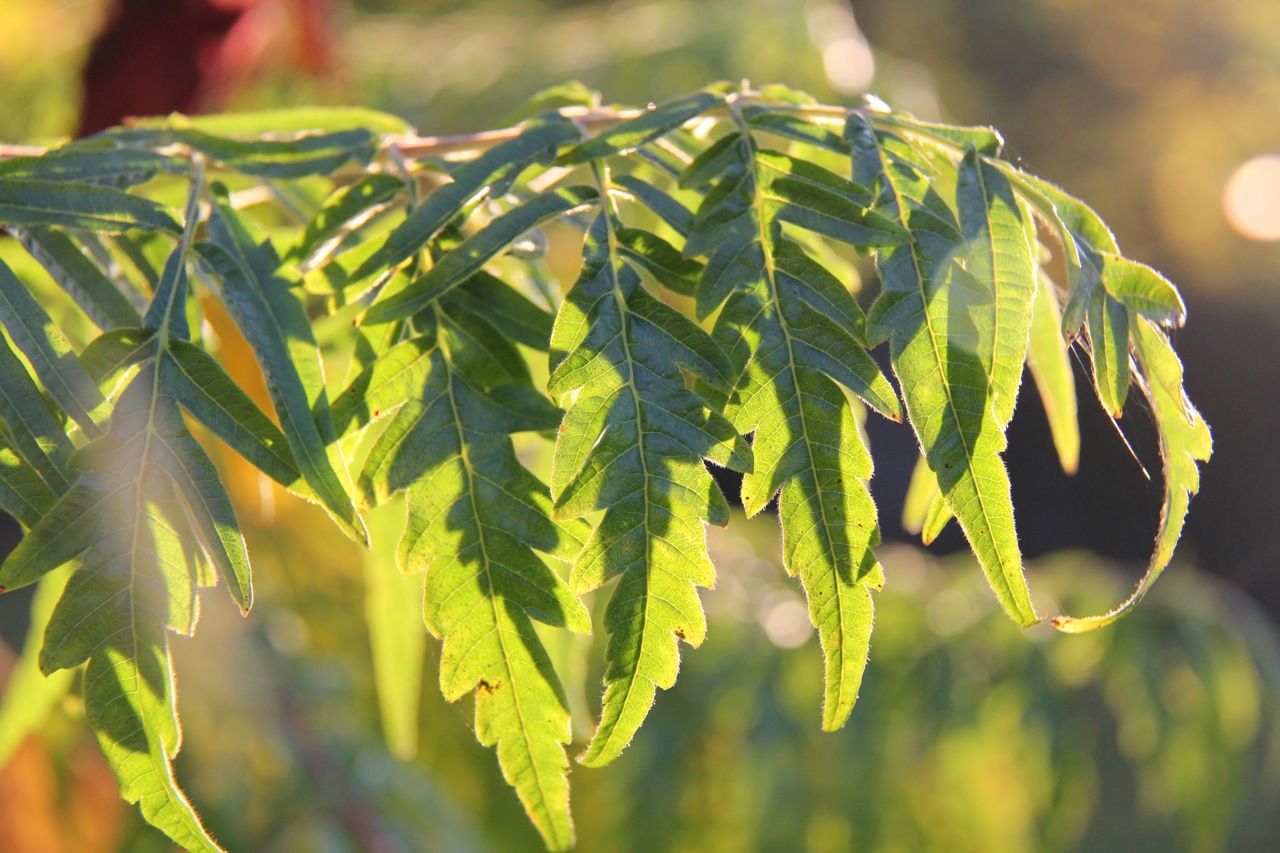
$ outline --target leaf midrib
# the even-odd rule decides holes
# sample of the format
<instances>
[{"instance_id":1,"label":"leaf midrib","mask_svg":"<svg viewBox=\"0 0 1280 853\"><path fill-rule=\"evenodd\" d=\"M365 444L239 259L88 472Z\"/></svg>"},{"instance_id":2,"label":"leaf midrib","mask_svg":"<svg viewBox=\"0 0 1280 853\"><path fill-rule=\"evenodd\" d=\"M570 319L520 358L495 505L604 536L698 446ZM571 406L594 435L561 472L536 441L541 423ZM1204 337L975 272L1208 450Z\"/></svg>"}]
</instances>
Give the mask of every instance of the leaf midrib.
<instances>
[{"instance_id":1,"label":"leaf midrib","mask_svg":"<svg viewBox=\"0 0 1280 853\"><path fill-rule=\"evenodd\" d=\"M753 181L754 199L754 217L757 228L757 238L761 244L769 299L787 347L787 370L792 380L806 454L813 477L815 488L819 488L818 468L811 445L804 404L801 398L800 379L797 369L792 332L787 322L780 303L776 278L776 266L764 219L764 193L757 175ZM837 574L836 590L839 636L844 638L846 629L844 613L845 586L838 581L838 557L829 534L831 528L825 504L822 500L818 501L822 523L824 543L831 558L833 571ZM843 665L839 669L840 687L837 695L842 697L845 675ZM754 156L755 146L748 134L748 142L753 164L758 162ZM841 644L841 660L843 664L844 658L843 647Z\"/></svg>"},{"instance_id":2,"label":"leaf midrib","mask_svg":"<svg viewBox=\"0 0 1280 853\"><path fill-rule=\"evenodd\" d=\"M496 635L502 651L502 657L520 726L521 736L530 759L530 764L547 819L547 830L555 836L558 849L568 841L562 838L542 776L539 762L530 735L530 724L523 709L516 677L511 665L495 591L497 587L493 577L486 539L486 528L476 497L476 474L471 463L469 450L462 424L462 417L454 390L454 378L447 343L441 340L442 361L445 368L445 380L453 423L459 446L459 457L466 477L468 500L476 523L487 592L484 597L492 608Z\"/></svg>"},{"instance_id":3,"label":"leaf midrib","mask_svg":"<svg viewBox=\"0 0 1280 853\"><path fill-rule=\"evenodd\" d=\"M627 371L626 384L633 401L637 431L636 441L642 477L644 548L644 562L646 574L646 585L639 647L635 656L636 662L628 679L622 707L625 711L635 688L650 635L650 609L653 595L648 585L651 581L647 576L652 560L650 526L650 495L651 481L646 451L642 403L635 379L635 369L629 340L630 314L620 283L619 269L624 262L621 258L613 220L602 204L601 216L605 219L613 297L621 316L619 335L623 348ZM619 729L616 722L607 736L607 743L611 744ZM619 723L623 715L620 711Z\"/></svg>"}]
</instances>

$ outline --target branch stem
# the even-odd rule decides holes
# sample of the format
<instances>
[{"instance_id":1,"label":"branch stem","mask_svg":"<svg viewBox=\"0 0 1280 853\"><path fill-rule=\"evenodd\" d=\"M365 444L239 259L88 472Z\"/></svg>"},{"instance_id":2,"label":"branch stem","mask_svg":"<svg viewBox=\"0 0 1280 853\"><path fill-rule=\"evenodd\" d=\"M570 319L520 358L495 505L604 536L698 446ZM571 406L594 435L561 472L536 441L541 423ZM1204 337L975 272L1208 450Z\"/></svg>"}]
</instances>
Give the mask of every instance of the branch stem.
<instances>
[{"instance_id":1,"label":"branch stem","mask_svg":"<svg viewBox=\"0 0 1280 853\"><path fill-rule=\"evenodd\" d=\"M381 150L395 153L407 159L428 158L449 155L458 156L480 151L518 136L523 129L520 125L510 127L453 135L421 136L409 134L384 136ZM717 113L755 105L767 106L776 110L796 113L812 118L842 119L858 109L824 105L801 105L780 103L764 98L753 91L733 94L723 108L709 112L712 116ZM645 109L628 109L565 107L560 110L561 114L588 128L604 128L644 115ZM0 160L31 156L39 156L50 150L39 146L8 144L0 144Z\"/></svg>"}]
</instances>

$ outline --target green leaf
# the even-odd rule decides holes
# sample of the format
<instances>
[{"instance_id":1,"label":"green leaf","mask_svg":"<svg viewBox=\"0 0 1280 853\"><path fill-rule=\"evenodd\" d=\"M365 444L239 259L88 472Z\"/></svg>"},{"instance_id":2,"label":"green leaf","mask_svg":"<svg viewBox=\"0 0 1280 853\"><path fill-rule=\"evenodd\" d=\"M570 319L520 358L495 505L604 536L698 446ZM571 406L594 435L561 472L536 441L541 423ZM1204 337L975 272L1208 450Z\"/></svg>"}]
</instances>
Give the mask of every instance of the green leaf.
<instances>
[{"instance_id":1,"label":"green leaf","mask_svg":"<svg viewBox=\"0 0 1280 853\"><path fill-rule=\"evenodd\" d=\"M112 188L65 181L7 178L0 178L0 224L23 227L46 225L55 225L116 234L132 229L166 231L176 234L182 229L170 209L153 201Z\"/></svg>"},{"instance_id":2,"label":"green leaf","mask_svg":"<svg viewBox=\"0 0 1280 853\"><path fill-rule=\"evenodd\" d=\"M251 222L222 201L215 205L208 224L212 243L202 246L203 259L222 283L224 297L267 377L272 401L298 468L326 511L350 538L367 544L367 534L357 516L346 486L346 467L331 417L320 358L307 315L290 290L290 282L282 277L281 262L272 245Z\"/></svg>"},{"instance_id":3,"label":"green leaf","mask_svg":"<svg viewBox=\"0 0 1280 853\"><path fill-rule=\"evenodd\" d=\"M673 100L647 110L640 115L617 125L584 142L562 155L560 162L565 165L573 165L632 151L661 137L725 102L722 94L705 90L700 92Z\"/></svg>"},{"instance_id":4,"label":"green leaf","mask_svg":"<svg viewBox=\"0 0 1280 853\"><path fill-rule=\"evenodd\" d=\"M10 348L6 338L0 334L0 419L9 440L21 461L43 480L55 493L61 493L68 484L65 475L67 464L74 447L64 431L59 419L29 375L26 368Z\"/></svg>"},{"instance_id":5,"label":"green leaf","mask_svg":"<svg viewBox=\"0 0 1280 853\"><path fill-rule=\"evenodd\" d=\"M826 664L822 726L830 732L841 727L854 706L867 657L873 616L868 579L880 575L872 549L880 541L875 509L866 485L873 467L848 400L836 383L842 384L891 418L900 418L899 400L858 339L863 315L850 293L796 244L780 237L772 218L784 214L769 194L779 172L787 174L794 161L771 152L757 152L752 141L744 135L731 145L739 160L724 172L723 182L734 186L733 193L711 192L699 213L699 221L714 221L725 238L708 267L709 273L725 253L734 257L715 286L730 293L712 333L731 358L737 377L725 414L741 434L754 433L754 470L743 477L742 502L748 516L757 514L778 494L785 570L799 576L808 598L810 618L819 633ZM816 167L801 166L796 170L806 178L833 184L848 183ZM720 198L726 209L708 208Z\"/></svg>"},{"instance_id":6,"label":"green leaf","mask_svg":"<svg viewBox=\"0 0 1280 853\"><path fill-rule=\"evenodd\" d=\"M483 197L489 186L505 174L520 172L534 162L553 156L562 144L581 138L576 125L560 116L546 116L529 121L519 136L489 149L475 160L460 167L451 174L452 182L439 187L399 225L388 235L383 245L362 264L352 277L356 280L363 279L403 262L420 250L469 204Z\"/></svg>"},{"instance_id":7,"label":"green leaf","mask_svg":"<svg viewBox=\"0 0 1280 853\"><path fill-rule=\"evenodd\" d=\"M1087 319L1090 349L1094 372L1095 390L1105 410L1115 419L1122 415L1130 383L1129 354L1129 336L1130 312L1120 301L1099 289L1089 301Z\"/></svg>"},{"instance_id":8,"label":"green leaf","mask_svg":"<svg viewBox=\"0 0 1280 853\"><path fill-rule=\"evenodd\" d=\"M576 186L551 190L533 197L493 220L447 253L433 266L402 291L373 305L365 315L365 323L382 323L411 316L460 283L481 270L489 261L505 250L521 236L549 219L580 211L594 204L598 196L593 188Z\"/></svg>"},{"instance_id":9,"label":"green leaf","mask_svg":"<svg viewBox=\"0 0 1280 853\"><path fill-rule=\"evenodd\" d=\"M1003 432L1012 418L1025 363L1037 280L1028 210L1019 202L1006 175L970 148L960 164L957 180L957 205L961 234L966 244L965 269L982 288L981 303L970 307L978 333L977 352L989 381L989 395L999 430ZM961 306L951 305L953 315Z\"/></svg>"},{"instance_id":10,"label":"green leaf","mask_svg":"<svg viewBox=\"0 0 1280 853\"><path fill-rule=\"evenodd\" d=\"M334 193L308 225L286 257L300 263L306 268L314 268L327 262L337 250L343 239L362 226L387 207L391 200L406 187L404 181L397 177L384 174L370 174Z\"/></svg>"},{"instance_id":11,"label":"green leaf","mask_svg":"<svg viewBox=\"0 0 1280 853\"><path fill-rule=\"evenodd\" d=\"M683 189L703 190L729 168L740 162L739 152L740 138L738 134L730 133L718 139L698 153L679 174L679 186Z\"/></svg>"},{"instance_id":12,"label":"green leaf","mask_svg":"<svg viewBox=\"0 0 1280 853\"><path fill-rule=\"evenodd\" d=\"M28 529L35 526L57 500L57 495L45 481L41 479L29 465L8 447L0 446L0 507Z\"/></svg>"},{"instance_id":13,"label":"green leaf","mask_svg":"<svg viewBox=\"0 0 1280 853\"><path fill-rule=\"evenodd\" d=\"M1207 462L1212 452L1212 439L1210 430L1184 393L1182 365L1164 333L1151 320L1130 314L1130 332L1143 381L1139 384L1151 406L1159 437L1164 468L1165 492L1156 547L1146 573L1132 595L1109 613L1099 616L1079 618L1061 615L1053 620L1056 627L1066 632L1077 633L1106 626L1121 618L1139 602L1169 563L1182 530L1191 497L1197 493L1200 483L1198 462Z\"/></svg>"},{"instance_id":14,"label":"green leaf","mask_svg":"<svg viewBox=\"0 0 1280 853\"><path fill-rule=\"evenodd\" d=\"M1080 240L1089 248L1117 255L1119 251L1114 235L1098 214L1086 204L1052 183L1017 169L1007 163L999 163L1001 167L1037 207L1055 226L1061 236L1074 236L1076 240L1067 239L1065 249L1073 257L1077 248L1071 244Z\"/></svg>"},{"instance_id":15,"label":"green leaf","mask_svg":"<svg viewBox=\"0 0 1280 853\"><path fill-rule=\"evenodd\" d=\"M693 213L669 194L650 183L634 176L624 174L613 177L614 186L623 189L635 197L637 201L649 209L681 236L687 236L693 226Z\"/></svg>"},{"instance_id":16,"label":"green leaf","mask_svg":"<svg viewBox=\"0 0 1280 853\"><path fill-rule=\"evenodd\" d=\"M90 438L101 433L96 421L102 416L106 404L96 386L84 371L66 339L26 287L12 272L4 262L0 260L0 317L14 344L26 357L40 382L60 408L78 424Z\"/></svg>"},{"instance_id":17,"label":"green leaf","mask_svg":"<svg viewBox=\"0 0 1280 853\"><path fill-rule=\"evenodd\" d=\"M893 111L883 112L868 111L867 116L873 124L894 131L901 131L933 141L939 141L962 151L972 146L978 154L988 157L997 157L1003 145L1003 139L998 131L991 127L961 126L922 121L906 113Z\"/></svg>"},{"instance_id":18,"label":"green leaf","mask_svg":"<svg viewBox=\"0 0 1280 853\"><path fill-rule=\"evenodd\" d=\"M579 107L588 108L599 105L600 93L580 81L572 80L540 90L533 95L512 114L508 116L504 123L515 123L548 111L569 107Z\"/></svg>"},{"instance_id":19,"label":"green leaf","mask_svg":"<svg viewBox=\"0 0 1280 853\"><path fill-rule=\"evenodd\" d=\"M1101 280L1106 292L1132 312L1146 317L1157 323L1178 326L1185 321L1186 308L1179 294L1172 284L1158 272L1145 265L1113 254L1102 252L1097 256L1101 261Z\"/></svg>"},{"instance_id":20,"label":"green leaf","mask_svg":"<svg viewBox=\"0 0 1280 853\"><path fill-rule=\"evenodd\" d=\"M1061 315L1053 284L1045 274L1041 272L1035 298L1027 356L1027 362L1039 392L1062 468L1068 474L1074 474L1078 467L1080 444L1075 383L1068 348L1061 334Z\"/></svg>"},{"instance_id":21,"label":"green leaf","mask_svg":"<svg viewBox=\"0 0 1280 853\"><path fill-rule=\"evenodd\" d=\"M169 389L182 407L211 432L262 472L304 499L316 501L314 493L302 477L284 434L208 353L188 341L170 341L165 353L173 368L166 375Z\"/></svg>"},{"instance_id":22,"label":"green leaf","mask_svg":"<svg viewBox=\"0 0 1280 853\"><path fill-rule=\"evenodd\" d=\"M1067 303L1063 311L1063 333L1074 334L1084 322L1087 308L1094 292L1101 287L1098 251L1118 255L1119 251L1114 236L1095 211L1057 186L1003 163L997 163L1008 174L1026 201L1047 221L1057 237L1067 270L1069 291Z\"/></svg>"},{"instance_id":23,"label":"green leaf","mask_svg":"<svg viewBox=\"0 0 1280 853\"><path fill-rule=\"evenodd\" d=\"M752 129L762 131L827 150L847 155L850 150L850 145L839 132L793 114L775 111L769 107L751 106L742 110L742 116Z\"/></svg>"},{"instance_id":24,"label":"green leaf","mask_svg":"<svg viewBox=\"0 0 1280 853\"><path fill-rule=\"evenodd\" d=\"M602 210L587 233L584 268L562 305L552 337L550 395L577 392L559 431L553 461L551 489L558 515L572 519L603 508L602 521L574 564L569 583L579 594L619 579L604 616L609 636L602 721L580 762L593 766L609 762L628 744L649 710L658 687L669 688L676 681L679 639L697 647L705 636L705 621L694 585L711 585L715 573L706 552L704 522L728 523L728 505L702 463L704 458L742 471L751 468L751 450L730 423L687 389L680 364L713 385L725 386L730 365L702 329L650 296L619 252L615 222Z\"/></svg>"},{"instance_id":25,"label":"green leaf","mask_svg":"<svg viewBox=\"0 0 1280 853\"><path fill-rule=\"evenodd\" d=\"M760 179L764 199L773 218L852 245L862 247L890 246L905 242L908 236L902 228L878 213L865 209L871 198L867 190L814 164L775 152L758 151L757 160L762 168Z\"/></svg>"},{"instance_id":26,"label":"green leaf","mask_svg":"<svg viewBox=\"0 0 1280 853\"><path fill-rule=\"evenodd\" d=\"M451 312L464 311L482 318L515 342L545 352L548 347L554 317L497 277L481 272L472 276L461 285L450 292L447 297Z\"/></svg>"},{"instance_id":27,"label":"green leaf","mask_svg":"<svg viewBox=\"0 0 1280 853\"><path fill-rule=\"evenodd\" d=\"M57 284L67 292L95 325L106 332L121 327L135 327L139 325L141 317L133 303L101 268L83 252L73 239L62 231L34 226L21 235L21 241L29 253L46 269Z\"/></svg>"},{"instance_id":28,"label":"green leaf","mask_svg":"<svg viewBox=\"0 0 1280 853\"><path fill-rule=\"evenodd\" d=\"M337 434L345 440L349 437L363 434L364 429L378 420L394 413L417 394L425 378L436 343L434 335L427 335L406 340L390 348L358 374L348 387L334 399L332 416Z\"/></svg>"},{"instance_id":29,"label":"green leaf","mask_svg":"<svg viewBox=\"0 0 1280 853\"><path fill-rule=\"evenodd\" d=\"M616 234L620 252L637 266L650 274L658 283L676 293L690 297L695 293L703 268L701 263L684 257L680 251L657 235L639 228L618 228Z\"/></svg>"},{"instance_id":30,"label":"green leaf","mask_svg":"<svg viewBox=\"0 0 1280 853\"><path fill-rule=\"evenodd\" d=\"M939 490L934 496L929 505L921 531L921 543L928 546L940 535L948 523L954 516Z\"/></svg>"},{"instance_id":31,"label":"green leaf","mask_svg":"<svg viewBox=\"0 0 1280 853\"><path fill-rule=\"evenodd\" d=\"M368 130L376 133L397 134L412 132L412 127L400 117L365 108L302 106L258 111L225 113L214 115L190 116L175 114L160 118L145 118L134 121L133 126L156 128L172 126L189 127L211 134L230 136L254 137L267 134L298 133L309 131L333 133L346 130Z\"/></svg>"},{"instance_id":32,"label":"green leaf","mask_svg":"<svg viewBox=\"0 0 1280 853\"><path fill-rule=\"evenodd\" d=\"M174 138L228 168L243 174L285 179L331 174L350 159L364 166L371 161L378 148L378 137L368 129L358 128L318 133L305 133L289 139L236 139L214 135L194 128L171 131Z\"/></svg>"},{"instance_id":33,"label":"green leaf","mask_svg":"<svg viewBox=\"0 0 1280 853\"><path fill-rule=\"evenodd\" d=\"M919 535L923 529L931 505L935 496L939 494L936 477L928 466L926 459L922 456L916 463L910 479L901 517L901 524L907 532Z\"/></svg>"},{"instance_id":34,"label":"green leaf","mask_svg":"<svg viewBox=\"0 0 1280 853\"><path fill-rule=\"evenodd\" d=\"M21 157L0 161L0 178L24 178L55 182L76 182L113 185L119 189L145 182L159 173L182 174L189 171L191 165L185 159L138 148L96 147L95 143L85 141L67 145L36 157Z\"/></svg>"},{"instance_id":35,"label":"green leaf","mask_svg":"<svg viewBox=\"0 0 1280 853\"><path fill-rule=\"evenodd\" d=\"M195 626L197 589L211 580L201 566L204 559L220 571L241 608L249 607L249 563L231 505L207 456L187 431L176 402L165 392L164 362L150 362L137 373L113 411L107 433L76 455L77 481L0 566L0 583L10 588L32 582L76 556L85 555L50 619L40 665L47 673L89 662L84 687L87 715L127 800L138 803L146 819L187 850L217 850L174 781L169 763L180 747L165 628L189 635ZM202 556L191 550L198 543Z\"/></svg>"},{"instance_id":36,"label":"green leaf","mask_svg":"<svg viewBox=\"0 0 1280 853\"><path fill-rule=\"evenodd\" d=\"M896 136L876 129L855 113L847 126L854 145L854 178L864 185L880 187L876 208L912 234L913 243L877 252L878 269L884 287L867 320L871 340L891 338L890 356L904 394L908 415L944 497L956 516L1004 609L1020 624L1029 625L1039 620L1030 599L1015 532L1008 476L999 455L1007 443L990 401L990 381L976 347L977 332L965 309L977 300L964 292L966 282L955 261L962 239L951 211L914 162L914 152Z\"/></svg>"},{"instance_id":37,"label":"green leaf","mask_svg":"<svg viewBox=\"0 0 1280 853\"><path fill-rule=\"evenodd\" d=\"M572 845L573 831L568 809L567 759L563 747L571 738L567 701L546 652L533 629L531 618L579 632L590 631L588 612L534 550L568 559L580 548L585 524L556 525L548 516L551 508L545 487L518 462L508 432L521 428L462 367L467 338L441 331L441 346L420 342L419 384L375 443L359 481L361 505L377 505L403 489L407 494L409 520L396 555L405 572L426 571L426 626L444 640L439 683L449 702L476 691L476 735L482 744L497 747L500 766L550 849L562 850Z\"/></svg>"},{"instance_id":38,"label":"green leaf","mask_svg":"<svg viewBox=\"0 0 1280 853\"><path fill-rule=\"evenodd\" d=\"M927 546L937 539L948 523L954 517L939 489L937 478L929 467L926 459L922 457L915 466L904 505L902 520L903 527L909 532L920 535L922 543Z\"/></svg>"},{"instance_id":39,"label":"green leaf","mask_svg":"<svg viewBox=\"0 0 1280 853\"><path fill-rule=\"evenodd\" d=\"M123 328L110 331L98 336L82 352L79 360L85 372L97 387L104 389L109 401L115 399L131 374L130 369L154 356L159 344L157 331L138 328Z\"/></svg>"}]
</instances>

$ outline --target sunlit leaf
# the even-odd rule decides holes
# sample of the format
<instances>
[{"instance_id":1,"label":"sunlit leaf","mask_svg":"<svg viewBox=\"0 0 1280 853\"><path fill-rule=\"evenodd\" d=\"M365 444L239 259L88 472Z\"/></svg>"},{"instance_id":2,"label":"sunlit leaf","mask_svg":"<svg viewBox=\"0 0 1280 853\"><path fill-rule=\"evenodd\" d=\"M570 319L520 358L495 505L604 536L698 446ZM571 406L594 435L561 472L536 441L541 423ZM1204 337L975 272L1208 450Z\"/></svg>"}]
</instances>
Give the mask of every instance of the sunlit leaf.
<instances>
[{"instance_id":1,"label":"sunlit leaf","mask_svg":"<svg viewBox=\"0 0 1280 853\"><path fill-rule=\"evenodd\" d=\"M139 325L141 318L133 303L101 268L83 252L73 239L64 232L45 227L32 227L25 232L22 243L95 324L106 332L115 328Z\"/></svg>"},{"instance_id":2,"label":"sunlit leaf","mask_svg":"<svg viewBox=\"0 0 1280 853\"><path fill-rule=\"evenodd\" d=\"M0 224L19 226L53 225L111 233L119 233L131 229L146 229L178 233L181 227L168 208L148 199L112 188L71 182L35 179L0 178Z\"/></svg>"},{"instance_id":3,"label":"sunlit leaf","mask_svg":"<svg viewBox=\"0 0 1280 853\"><path fill-rule=\"evenodd\" d=\"M381 323L410 316L475 273L524 234L549 219L585 209L597 199L596 191L589 187L570 187L549 191L534 197L495 219L447 253L425 273L402 291L389 298L378 302L366 313L364 323Z\"/></svg>"},{"instance_id":4,"label":"sunlit leaf","mask_svg":"<svg viewBox=\"0 0 1280 853\"><path fill-rule=\"evenodd\" d=\"M106 403L95 385L85 373L66 339L26 287L4 263L0 260L0 317L13 343L26 357L41 384L59 407L91 437L99 434L98 420Z\"/></svg>"},{"instance_id":5,"label":"sunlit leaf","mask_svg":"<svg viewBox=\"0 0 1280 853\"><path fill-rule=\"evenodd\" d=\"M500 175L522 170L534 162L554 155L561 145L580 138L580 131L572 122L557 116L537 118L528 122L519 136L489 149L475 160L460 167L451 175L452 181L438 188L399 225L388 236L385 242L352 276L357 279L367 278L375 272L402 263L433 239L466 205L479 198Z\"/></svg>"},{"instance_id":6,"label":"sunlit leaf","mask_svg":"<svg viewBox=\"0 0 1280 853\"><path fill-rule=\"evenodd\" d=\"M530 618L583 633L590 630L589 616L565 583L534 551L569 559L581 546L585 524L558 525L549 518L551 506L545 487L517 461L508 433L530 428L492 398L487 380L498 378L460 352L470 344L445 318L440 332L429 341L412 342L412 390L373 446L358 484L361 505L377 505L404 489L410 518L397 550L397 560L404 572L426 571L426 626L444 640L439 684L450 702L476 692L476 734L481 743L497 747L499 763L549 847L560 850L572 844L573 831L568 809L567 760L563 746L571 737L565 696ZM354 387L379 387L372 379Z\"/></svg>"},{"instance_id":7,"label":"sunlit leaf","mask_svg":"<svg viewBox=\"0 0 1280 853\"><path fill-rule=\"evenodd\" d=\"M325 509L347 534L361 543L368 537L357 517L345 483L347 466L337 443L325 388L321 363L307 316L281 276L281 262L274 248L247 219L224 203L215 207L208 226L212 244L202 247L203 259L222 280L226 301L267 375L273 404L300 472Z\"/></svg>"},{"instance_id":8,"label":"sunlit leaf","mask_svg":"<svg viewBox=\"0 0 1280 853\"><path fill-rule=\"evenodd\" d=\"M585 592L618 578L605 617L609 638L602 719L581 761L594 767L614 759L631 740L654 701L656 689L672 687L678 670L679 640L698 647L705 636L705 620L695 587L712 585L715 572L706 553L704 522L727 524L729 507L702 463L703 458L744 471L751 467L751 450L730 423L686 388L679 364L721 388L729 381L729 366L720 350L701 329L646 293L637 274L620 256L615 223L607 212L599 213L587 234L584 269L564 301L553 332L548 392L555 395L577 392L556 440L551 489L558 515L572 519L603 508L604 518L573 565L570 583L575 592Z\"/></svg>"},{"instance_id":9,"label":"sunlit leaf","mask_svg":"<svg viewBox=\"0 0 1280 853\"><path fill-rule=\"evenodd\" d=\"M943 494L964 531L993 588L1009 615L1023 625L1039 621L1028 589L1014 527L1009 481L1000 456L1007 443L992 407L990 381L978 350L978 331L966 309L984 297L966 290L968 275L958 273L955 258L962 249L959 228L946 202L940 198L895 137L876 130L855 114L848 127L854 144L854 178L863 184L880 186L877 208L912 234L911 244L878 252L878 269L885 288L867 319L871 339L890 338L892 361L902 387L908 415Z\"/></svg>"},{"instance_id":10,"label":"sunlit leaf","mask_svg":"<svg viewBox=\"0 0 1280 853\"><path fill-rule=\"evenodd\" d=\"M1119 619L1140 601L1170 561L1184 523L1191 497L1198 492L1200 484L1199 463L1208 461L1213 450L1210 430L1186 396L1183 387L1183 368L1163 332L1146 318L1133 316L1131 320L1131 334L1137 358L1143 377L1141 387L1152 408L1159 437L1164 468L1165 492L1155 550L1144 576L1132 595L1109 613L1100 616L1080 618L1061 616L1055 618L1054 623L1059 629L1074 633L1103 627Z\"/></svg>"},{"instance_id":11,"label":"sunlit leaf","mask_svg":"<svg viewBox=\"0 0 1280 853\"><path fill-rule=\"evenodd\" d=\"M645 111L639 116L623 122L582 143L562 156L561 162L567 165L579 164L610 155L631 151L662 136L723 103L723 96L713 91L703 91L692 95L676 99Z\"/></svg>"},{"instance_id":12,"label":"sunlit leaf","mask_svg":"<svg viewBox=\"0 0 1280 853\"><path fill-rule=\"evenodd\" d=\"M834 188L844 199L853 186L820 168L770 152L758 152L750 139L741 135L729 147L739 161L725 171L724 183L734 187L733 193L709 193L698 222L710 222L725 237L707 270L718 275L714 286L730 293L713 332L739 374L726 413L740 433L754 433L754 469L743 478L742 503L748 515L756 514L778 495L785 570L801 579L808 598L810 619L818 630L826 662L822 728L833 731L844 724L856 700L869 645L873 610L866 579L878 569L871 548L880 541L875 508L866 486L873 467L840 383L889 417L900 418L898 398L861 344L862 314L849 292L796 244L782 237L774 223L788 212L770 193L790 174L795 184ZM717 264L724 253L733 256L730 264ZM711 207L721 197L727 211ZM868 230L868 240L880 240Z\"/></svg>"}]
</instances>

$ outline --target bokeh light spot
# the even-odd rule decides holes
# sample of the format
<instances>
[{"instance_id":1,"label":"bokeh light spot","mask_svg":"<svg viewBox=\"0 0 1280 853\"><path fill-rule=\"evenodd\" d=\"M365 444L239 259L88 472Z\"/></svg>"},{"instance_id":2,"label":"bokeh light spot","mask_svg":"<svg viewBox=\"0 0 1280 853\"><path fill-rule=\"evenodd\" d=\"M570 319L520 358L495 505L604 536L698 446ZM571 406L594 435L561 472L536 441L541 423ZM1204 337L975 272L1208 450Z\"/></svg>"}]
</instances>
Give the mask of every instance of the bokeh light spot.
<instances>
[{"instance_id":1,"label":"bokeh light spot","mask_svg":"<svg viewBox=\"0 0 1280 853\"><path fill-rule=\"evenodd\" d=\"M780 596L763 609L762 622L766 635L775 646L786 649L799 647L805 643L812 631L806 606L803 601L794 596Z\"/></svg>"},{"instance_id":2,"label":"bokeh light spot","mask_svg":"<svg viewBox=\"0 0 1280 853\"><path fill-rule=\"evenodd\" d=\"M1223 195L1223 208L1227 221L1236 232L1249 239L1260 241L1280 241L1280 154L1265 154L1254 157L1238 167L1227 182Z\"/></svg>"}]
</instances>

